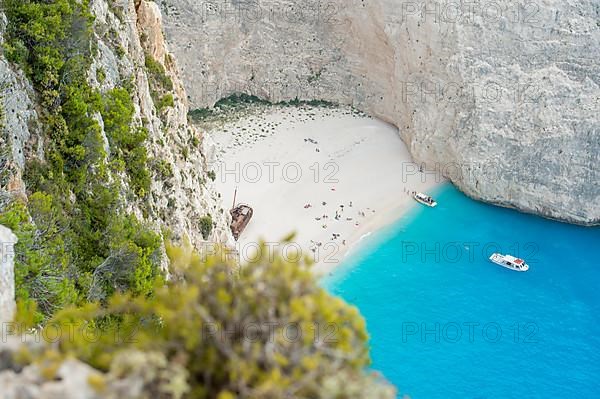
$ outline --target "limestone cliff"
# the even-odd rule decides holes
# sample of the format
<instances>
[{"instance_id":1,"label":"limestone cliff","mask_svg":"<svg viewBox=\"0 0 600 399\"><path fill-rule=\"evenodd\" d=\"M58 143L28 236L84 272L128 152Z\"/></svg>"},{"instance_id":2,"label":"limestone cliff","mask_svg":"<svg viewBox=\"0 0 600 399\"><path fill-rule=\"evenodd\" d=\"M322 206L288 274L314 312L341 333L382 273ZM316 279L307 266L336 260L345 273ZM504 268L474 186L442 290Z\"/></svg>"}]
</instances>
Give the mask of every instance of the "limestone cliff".
<instances>
[{"instance_id":1,"label":"limestone cliff","mask_svg":"<svg viewBox=\"0 0 600 399\"><path fill-rule=\"evenodd\" d=\"M183 71L183 78L194 107L205 107L234 92L246 92L272 100L321 99L350 104L396 125L415 159L447 176L466 194L481 200L583 225L600 223L600 86L600 41L599 8L595 1L568 2L551 0L517 3L503 0L492 2L401 2L393 0L339 0L319 1L263 0L258 2L165 0L160 3L165 17L166 33Z\"/></svg>"},{"instance_id":2,"label":"limestone cliff","mask_svg":"<svg viewBox=\"0 0 600 399\"><path fill-rule=\"evenodd\" d=\"M229 214L222 210L219 196L207 174L210 161L206 156L212 152L210 139L188 124L187 117L188 107L186 94L178 74L177 64L169 51L163 35L161 13L154 2L135 0L90 0L90 11L94 18L92 32L96 49L88 75L90 85L102 94L115 88L130 84L135 109L133 123L148 129L148 138L145 144L148 155L148 166L152 181L149 195L145 201L138 200L125 191L121 193L129 212L154 225L157 232L170 230L176 239L188 235L197 246L204 240L226 242L230 239L227 219ZM17 65L10 63L0 53L0 75L2 122L0 136L0 209L17 196L26 199L26 189L23 177L27 159L44 159L44 137L39 116L39 100L26 76ZM172 85L169 95L173 103L161 108L153 97L152 78L146 65L148 57L160 64ZM214 226L210 237L201 237L199 219L211 214ZM5 15L1 14L1 29L0 40L2 40L7 22ZM102 131L105 150L110 157L110 150L105 132ZM97 115L98 122L104 131L104 122L101 115ZM113 175L113 179L122 179L127 186L125 176Z\"/></svg>"},{"instance_id":3,"label":"limestone cliff","mask_svg":"<svg viewBox=\"0 0 600 399\"><path fill-rule=\"evenodd\" d=\"M16 236L8 229L0 224L0 324L11 322L14 316L15 308L14 264L13 260L14 256L14 245L17 241Z\"/></svg>"}]
</instances>

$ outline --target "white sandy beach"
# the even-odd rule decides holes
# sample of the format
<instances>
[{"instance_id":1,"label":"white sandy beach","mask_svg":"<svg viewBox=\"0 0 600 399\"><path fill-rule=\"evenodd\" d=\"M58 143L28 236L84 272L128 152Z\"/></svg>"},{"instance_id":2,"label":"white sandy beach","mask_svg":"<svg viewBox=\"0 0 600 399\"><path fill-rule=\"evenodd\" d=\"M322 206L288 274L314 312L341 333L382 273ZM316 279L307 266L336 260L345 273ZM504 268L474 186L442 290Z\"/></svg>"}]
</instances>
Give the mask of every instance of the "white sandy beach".
<instances>
[{"instance_id":1,"label":"white sandy beach","mask_svg":"<svg viewBox=\"0 0 600 399\"><path fill-rule=\"evenodd\" d=\"M419 206L408 193L414 191L427 192L443 180L437 175L420 173L394 127L381 121L359 114L349 109L274 107L267 111L229 123L210 132L217 145L216 184L227 210L231 207L235 190L237 186L237 203L248 203L254 210L254 216L238 241L238 249L242 257L252 256L259 238L269 242L272 248L292 252L297 247L317 263L316 273L326 273L338 264L343 258L362 238L399 218L408 207ZM297 232L293 245L279 244L280 240L292 232Z\"/></svg>"}]
</instances>

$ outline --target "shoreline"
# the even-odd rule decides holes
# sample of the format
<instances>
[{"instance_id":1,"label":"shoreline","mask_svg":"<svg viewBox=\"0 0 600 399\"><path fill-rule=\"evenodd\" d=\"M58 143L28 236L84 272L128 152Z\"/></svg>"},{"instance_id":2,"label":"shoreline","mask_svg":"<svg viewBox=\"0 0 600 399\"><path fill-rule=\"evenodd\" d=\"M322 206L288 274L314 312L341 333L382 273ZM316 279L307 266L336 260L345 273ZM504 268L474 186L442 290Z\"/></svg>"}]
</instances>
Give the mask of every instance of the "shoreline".
<instances>
[{"instance_id":1,"label":"shoreline","mask_svg":"<svg viewBox=\"0 0 600 399\"><path fill-rule=\"evenodd\" d=\"M331 275L338 266L343 263L345 259L355 251L360 250L364 243L363 241L395 224L401 219L405 217L410 211L416 210L417 207L422 206L413 199L412 196L407 195L400 203L396 203L395 206L383 212L376 217L372 218L362 229L358 229L355 234L360 236L351 240L348 247L345 251L340 252L340 258L338 264L315 264L315 270L320 278L327 275ZM427 188L431 191L437 191L444 186L445 182L441 182Z\"/></svg>"},{"instance_id":2,"label":"shoreline","mask_svg":"<svg viewBox=\"0 0 600 399\"><path fill-rule=\"evenodd\" d=\"M255 214L236 244L242 261L251 258L259 240L263 239L274 249L284 253L299 252L314 262L313 270L319 277L330 273L370 235L395 222L414 206L421 206L413 200L410 191L428 192L447 181L440 176L421 173L411 157L396 128L382 121L369 117L350 108L290 107L273 106L225 123L207 131L216 144L215 183L227 212L232 205L237 187L236 203L248 203L253 209ZM283 244L281 239L296 231L293 243Z\"/></svg>"},{"instance_id":3,"label":"shoreline","mask_svg":"<svg viewBox=\"0 0 600 399\"><path fill-rule=\"evenodd\" d=\"M365 240L369 239L371 236L395 223L410 211L412 206L418 206L417 202L414 205L407 201L391 209L389 209L370 219L360 228L355 231L350 237L347 242L348 246L338 253L338 262L334 263L318 263L314 265L314 270L318 277L329 275L339 266L355 251L360 250Z\"/></svg>"}]
</instances>

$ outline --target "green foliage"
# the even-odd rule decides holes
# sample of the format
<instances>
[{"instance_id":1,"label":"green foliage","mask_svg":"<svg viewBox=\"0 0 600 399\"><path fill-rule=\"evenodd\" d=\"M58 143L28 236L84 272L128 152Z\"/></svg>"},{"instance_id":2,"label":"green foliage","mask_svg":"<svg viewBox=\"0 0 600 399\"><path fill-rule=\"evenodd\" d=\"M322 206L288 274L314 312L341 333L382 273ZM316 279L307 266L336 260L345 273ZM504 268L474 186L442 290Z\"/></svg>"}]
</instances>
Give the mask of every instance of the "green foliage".
<instances>
[{"instance_id":1,"label":"green foliage","mask_svg":"<svg viewBox=\"0 0 600 399\"><path fill-rule=\"evenodd\" d=\"M29 49L25 45L20 39L15 39L11 41L4 44L5 55L7 59L11 62L19 64L25 64L29 56Z\"/></svg>"},{"instance_id":2,"label":"green foliage","mask_svg":"<svg viewBox=\"0 0 600 399\"><path fill-rule=\"evenodd\" d=\"M229 111L234 110L255 104L265 105L290 106L306 106L330 108L338 106L335 103L323 100L301 100L297 98L289 101L282 101L274 104L267 100L262 99L256 96L242 93L237 93L224 98L216 102L212 108L205 108L195 109L188 112L188 116L189 120L195 123L205 122L216 118L220 115Z\"/></svg>"},{"instance_id":3,"label":"green foliage","mask_svg":"<svg viewBox=\"0 0 600 399\"><path fill-rule=\"evenodd\" d=\"M115 152L114 157L124 162L126 172L130 178L130 182L133 190L140 197L146 196L150 190L151 179L147 167L147 152L144 143L148 137L148 131L144 128L132 128L132 123L134 112L134 108L130 93L125 88L115 88L107 93L104 97L104 104L101 112L105 126L105 131L108 137L110 143Z\"/></svg>"},{"instance_id":4,"label":"green foliage","mask_svg":"<svg viewBox=\"0 0 600 399\"><path fill-rule=\"evenodd\" d=\"M213 115L213 110L209 108L201 108L199 109L195 109L188 112L188 117L194 122L200 122Z\"/></svg>"},{"instance_id":5,"label":"green foliage","mask_svg":"<svg viewBox=\"0 0 600 399\"><path fill-rule=\"evenodd\" d=\"M90 47L80 44L84 43L89 44L92 18L87 9L87 3L74 0L58 0L50 2L27 0L4 0L3 5L9 21L5 49L9 60L21 64L36 87L41 87L42 106L56 108L60 93L60 81L61 73L66 61L78 54L89 56Z\"/></svg>"},{"instance_id":6,"label":"green foliage","mask_svg":"<svg viewBox=\"0 0 600 399\"><path fill-rule=\"evenodd\" d=\"M106 79L106 74L105 70L101 67L97 69L96 74L96 78L99 83L104 83L104 82Z\"/></svg>"},{"instance_id":7,"label":"green foliage","mask_svg":"<svg viewBox=\"0 0 600 399\"><path fill-rule=\"evenodd\" d=\"M149 54L145 54L145 65L148 73L154 81L167 91L173 91L173 82L166 74L164 67Z\"/></svg>"},{"instance_id":8,"label":"green foliage","mask_svg":"<svg viewBox=\"0 0 600 399\"><path fill-rule=\"evenodd\" d=\"M270 105L270 102L253 95L249 95L244 93L236 93L238 94L233 94L220 100L215 103L214 107L223 109L224 108L229 108L238 106L244 104L259 104Z\"/></svg>"},{"instance_id":9,"label":"green foliage","mask_svg":"<svg viewBox=\"0 0 600 399\"><path fill-rule=\"evenodd\" d=\"M91 47L90 42L92 17L87 10L87 3L73 0L59 0L51 2L35 1L5 0L4 5L8 19L6 47L13 49L21 49L9 56L11 60L18 62L28 75L38 92L43 109L42 116L50 141L46 153L50 163L48 176L74 184L78 190L82 190L86 166L98 161L102 156L98 122L92 118L91 114L99 109L100 97L87 83L87 76L91 55Z\"/></svg>"},{"instance_id":10,"label":"green foliage","mask_svg":"<svg viewBox=\"0 0 600 399\"><path fill-rule=\"evenodd\" d=\"M150 82L151 96L156 108L160 113L165 107L174 107L174 99L172 93L174 86L172 80L166 73L164 67L149 54L146 54L145 61L146 70L148 74Z\"/></svg>"},{"instance_id":11,"label":"green foliage","mask_svg":"<svg viewBox=\"0 0 600 399\"><path fill-rule=\"evenodd\" d=\"M362 371L369 363L365 324L357 309L330 295L318 285L311 271L304 263L276 256L264 256L232 273L235 268L222 254L204 259L185 246L168 248L173 270L178 277L166 285L158 285L151 297L120 295L113 296L106 307L91 304L84 307L67 309L56 315L55 323L86 332L63 338L59 345L61 353L75 356L98 368L124 377L138 368L153 369L152 362L137 361L135 367L125 359L140 357L142 353L150 353L164 359L162 367L171 370L177 365L186 369L180 387L188 398L310 398L385 399L394 397L394 390L377 378ZM172 384L160 383L162 372L153 372L155 380L146 382L147 393L158 397L161 389ZM260 249L267 253L267 245Z\"/></svg>"},{"instance_id":12,"label":"green foliage","mask_svg":"<svg viewBox=\"0 0 600 399\"><path fill-rule=\"evenodd\" d=\"M131 145L131 140L128 136L130 132L130 126L135 110L128 91L123 88L115 88L108 92L104 97L103 102L102 115L105 126L105 130L109 138L117 147L123 144Z\"/></svg>"},{"instance_id":13,"label":"green foliage","mask_svg":"<svg viewBox=\"0 0 600 399\"><path fill-rule=\"evenodd\" d=\"M95 301L103 301L113 293L127 291L141 296L151 295L155 280L162 279L158 269L158 254L161 244L161 238L141 223L132 215L127 215L119 218L111 223L108 229L110 239L108 254L100 266L95 267L87 299Z\"/></svg>"},{"instance_id":14,"label":"green foliage","mask_svg":"<svg viewBox=\"0 0 600 399\"><path fill-rule=\"evenodd\" d=\"M48 314L66 305L76 303L77 297L72 281L62 279L68 265L69 257L65 249L65 243L61 234L67 223L57 203L51 195L40 193L35 193L29 197L29 214L26 205L18 201L11 203L0 216L0 223L12 229L19 239L15 249L15 277L16 297L19 304L19 309L26 309L32 313L31 322L36 324L43 320L44 314ZM37 230L36 225L45 226Z\"/></svg>"},{"instance_id":15,"label":"green foliage","mask_svg":"<svg viewBox=\"0 0 600 399\"><path fill-rule=\"evenodd\" d=\"M160 113L164 108L169 107L174 107L174 100L173 95L169 93L170 94L166 94L159 99L158 98L156 106Z\"/></svg>"},{"instance_id":16,"label":"green foliage","mask_svg":"<svg viewBox=\"0 0 600 399\"><path fill-rule=\"evenodd\" d=\"M34 313L33 321L36 325L49 315L69 304L82 304L90 297L100 301L115 292L128 290L136 295L150 295L153 283L160 275L158 268L161 241L159 236L140 223L134 216L121 216L112 214L113 219L101 220L103 203L100 199L94 203L99 209L88 209L88 219L67 220L60 203L48 194L38 192L30 195L28 207L20 202L12 202L0 215L0 223L12 229L19 239L15 252L16 296L21 308ZM105 224L104 234L100 235L90 224ZM127 253L115 263L115 254ZM112 270L105 269L107 260L111 260ZM114 270L119 270L120 275L115 275Z\"/></svg>"},{"instance_id":17,"label":"green foliage","mask_svg":"<svg viewBox=\"0 0 600 399\"><path fill-rule=\"evenodd\" d=\"M119 180L110 178L109 169L127 171L133 191L143 198L149 190L150 178L146 165L146 150L143 144L148 134L145 129L131 127L135 107L127 89L115 89L103 97L87 83L94 46L91 25L93 19L87 8L89 1L69 0L4 0L3 5L8 21L5 38L5 52L10 60L19 64L31 80L39 96L40 119L45 129L45 160L28 159L24 176L29 192L29 205L16 202L7 207L0 216L0 222L9 225L20 238L16 263L18 309L31 315L20 314L19 318L38 323L65 305L84 303L90 295L101 299L116 291L130 290L138 295L148 295L157 276L160 242L157 235L132 216L124 215L120 198L123 188ZM109 160L104 149L101 127L95 116L99 111L102 115L114 158ZM108 263L119 268L119 273L113 273L109 268L99 269ZM102 70L97 75L101 81Z\"/></svg>"},{"instance_id":18,"label":"green foliage","mask_svg":"<svg viewBox=\"0 0 600 399\"><path fill-rule=\"evenodd\" d=\"M323 100L300 100L296 97L295 99L288 101L284 101L277 103L277 105L286 106L299 106L306 105L315 107L332 108L338 105L335 103Z\"/></svg>"},{"instance_id":19,"label":"green foliage","mask_svg":"<svg viewBox=\"0 0 600 399\"><path fill-rule=\"evenodd\" d=\"M213 181L217 180L216 179L216 172L212 170L211 170L207 172L207 176Z\"/></svg>"},{"instance_id":20,"label":"green foliage","mask_svg":"<svg viewBox=\"0 0 600 399\"><path fill-rule=\"evenodd\" d=\"M205 240L209 238L213 228L213 220L211 215L207 214L206 216L200 218L199 222L200 226L200 230L202 235Z\"/></svg>"},{"instance_id":21,"label":"green foliage","mask_svg":"<svg viewBox=\"0 0 600 399\"><path fill-rule=\"evenodd\" d=\"M201 108L192 110L188 112L188 116L189 120L195 123L199 123L214 119L233 110L237 110L241 108L256 104L269 105L273 105L268 101L260 98L256 96L243 93L237 93L221 99L214 104L212 108Z\"/></svg>"},{"instance_id":22,"label":"green foliage","mask_svg":"<svg viewBox=\"0 0 600 399\"><path fill-rule=\"evenodd\" d=\"M167 161L163 159L154 159L151 163L152 167L161 180L166 180L173 177L173 172L172 165Z\"/></svg>"},{"instance_id":23,"label":"green foliage","mask_svg":"<svg viewBox=\"0 0 600 399\"><path fill-rule=\"evenodd\" d=\"M125 49L122 46L118 45L116 49L116 54L118 58L122 58L124 57L126 53Z\"/></svg>"},{"instance_id":24,"label":"green foliage","mask_svg":"<svg viewBox=\"0 0 600 399\"><path fill-rule=\"evenodd\" d=\"M187 147L181 147L181 154L185 161L186 160L187 162L189 155L189 148Z\"/></svg>"}]
</instances>

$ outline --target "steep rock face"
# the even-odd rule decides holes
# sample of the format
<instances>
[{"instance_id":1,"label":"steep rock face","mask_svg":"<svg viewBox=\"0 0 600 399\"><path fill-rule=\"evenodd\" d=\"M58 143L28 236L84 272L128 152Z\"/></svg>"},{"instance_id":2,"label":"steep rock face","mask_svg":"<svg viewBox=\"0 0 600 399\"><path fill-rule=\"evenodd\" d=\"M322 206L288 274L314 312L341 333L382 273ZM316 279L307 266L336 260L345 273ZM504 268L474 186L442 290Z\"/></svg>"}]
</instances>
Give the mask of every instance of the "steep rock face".
<instances>
[{"instance_id":1,"label":"steep rock face","mask_svg":"<svg viewBox=\"0 0 600 399\"><path fill-rule=\"evenodd\" d=\"M32 148L30 139L32 135L38 135L38 129L36 124L38 116L33 103L34 92L29 82L22 71L13 69L4 57L0 54L0 210L12 197L25 197L25 189L22 179L22 175L27 154L39 152L40 148ZM4 43L3 37L7 22L4 14L0 14L0 44Z\"/></svg>"},{"instance_id":2,"label":"steep rock face","mask_svg":"<svg viewBox=\"0 0 600 399\"><path fill-rule=\"evenodd\" d=\"M163 0L161 4L165 17L166 33L179 62L192 105L202 108L233 92L248 92L274 101L294 99L322 99L350 104L396 125L416 160L449 178L468 195L481 200L571 222L586 224L600 224L600 123L597 116L600 110L600 33L598 4L592 1L572 2L549 0L519 4L505 0L491 3L429 2L400 2L389 0L272 1L244 2L229 0L209 2L186 0Z\"/></svg>"},{"instance_id":3,"label":"steep rock face","mask_svg":"<svg viewBox=\"0 0 600 399\"><path fill-rule=\"evenodd\" d=\"M14 270L14 245L17 241L16 236L8 229L0 224L0 323L4 323L11 322L14 316L15 308L15 293Z\"/></svg>"},{"instance_id":4,"label":"steep rock face","mask_svg":"<svg viewBox=\"0 0 600 399\"><path fill-rule=\"evenodd\" d=\"M117 32L117 36L112 38L113 43L106 43L106 37L99 36L99 55L92 67L91 76L97 76L94 72L100 68L105 71L106 80L94 83L104 90L120 86L123 80L133 76L135 114L134 119L148 128L150 138L147 146L149 159L167 165L171 169L168 176L153 175L150 199L150 218L171 229L176 237L188 236L198 247L204 240L200 233L199 219L210 213L216 226L208 240L226 243L230 238L227 219L229 213L222 211L219 197L206 173L210 160L204 155L211 152L209 137L205 137L187 122L188 105L185 91L178 74L177 64L168 49L163 35L161 14L156 4L149 1L119 1L111 6L104 0L95 0L90 3L92 11L96 17L95 32L102 32L107 29ZM162 66L172 83L173 105L160 110L151 95L152 84L144 65L148 55ZM126 55L120 58L114 51L115 46L125 49ZM132 211L142 214L132 203Z\"/></svg>"},{"instance_id":5,"label":"steep rock face","mask_svg":"<svg viewBox=\"0 0 600 399\"><path fill-rule=\"evenodd\" d=\"M147 1L121 0L116 1L90 0L90 10L94 17L93 33L97 49L89 73L89 83L103 93L130 83L135 111L133 124L147 128L149 137L146 143L148 155L148 167L152 175L151 191L145 202L138 201L126 192L121 193L128 211L154 225L157 232L167 228L176 240L187 236L198 248L206 241L227 243L232 237L228 227L228 213L221 209L220 198L207 174L211 160L205 155L213 153L210 139L188 124L187 117L188 108L186 94L178 74L176 62L169 52L163 35L161 14L155 3ZM22 178L27 160L34 157L44 159L44 140L37 110L36 95L27 77L17 66L11 65L0 52L0 110L2 110L0 128L0 210L16 196L26 200L26 188ZM172 84L172 105L159 108L152 96L152 83L145 63L148 56L161 65ZM200 218L211 214L214 226L210 237L202 237L200 230ZM108 139L103 131L104 150L110 155ZM1 13L0 28L3 34L7 18ZM100 114L95 117L103 128L104 123ZM126 181L125 175L111 177ZM155 166L160 163L163 173ZM163 269L167 260L163 255Z\"/></svg>"}]
</instances>

